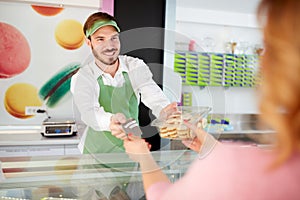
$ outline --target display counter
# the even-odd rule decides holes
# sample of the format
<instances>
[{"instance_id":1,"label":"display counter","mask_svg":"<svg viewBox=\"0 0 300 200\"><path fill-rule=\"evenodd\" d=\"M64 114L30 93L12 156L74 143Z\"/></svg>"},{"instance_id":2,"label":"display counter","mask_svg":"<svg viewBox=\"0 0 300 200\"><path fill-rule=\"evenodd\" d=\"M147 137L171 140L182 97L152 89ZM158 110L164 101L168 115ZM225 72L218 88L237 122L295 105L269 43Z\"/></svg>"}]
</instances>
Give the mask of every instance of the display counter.
<instances>
[{"instance_id":1,"label":"display counter","mask_svg":"<svg viewBox=\"0 0 300 200\"><path fill-rule=\"evenodd\" d=\"M0 178L4 179L0 184L0 200L12 198L18 199L46 199L50 197L70 199L93 199L85 196L90 195L91 191L98 191L116 182L122 183L122 187L126 188L130 185L136 185L140 187L136 191L142 191L141 175L137 167L133 167L133 163L125 153L120 153L80 155L77 148L82 133L81 129L76 136L68 137L49 138L41 136L39 128L31 129L26 129L23 127L18 131L14 128L13 132L0 131L0 159L3 172ZM274 131L258 123L258 115L246 114L248 115L226 115L212 114L211 117L218 118L228 118L233 129L219 132L209 132L222 142L229 142L242 141L247 144L268 147L273 144L275 136ZM186 171L188 167L197 156L194 152L187 150L179 140L170 140L171 145L169 150L151 152L163 171L174 181L181 177ZM66 151L69 147L75 151ZM107 167L109 164L113 172Z\"/></svg>"},{"instance_id":2,"label":"display counter","mask_svg":"<svg viewBox=\"0 0 300 200\"><path fill-rule=\"evenodd\" d=\"M221 133L217 134L218 140L224 141L224 140L249 142L255 144L259 146L270 145L274 144L275 140L275 131L269 127L262 123L261 124L259 117L261 116L258 114L211 114L210 117L217 119L219 118L224 119L228 119L231 129L227 130L221 131ZM214 134L213 132L210 133Z\"/></svg>"},{"instance_id":3,"label":"display counter","mask_svg":"<svg viewBox=\"0 0 300 200\"><path fill-rule=\"evenodd\" d=\"M213 135L216 139L222 142L242 142L253 146L254 145L264 148L268 148L275 143L275 131L269 127L260 123L259 120L259 114L222 114L216 113L214 114L209 114L207 118L217 120L224 119L228 120L229 125L219 124L215 124L216 128L214 125L209 125L206 131ZM175 149L183 149L187 148L181 143L181 141L176 140L172 140L170 145L172 150Z\"/></svg>"},{"instance_id":4,"label":"display counter","mask_svg":"<svg viewBox=\"0 0 300 200\"><path fill-rule=\"evenodd\" d=\"M78 130L77 135L64 137L45 137L41 135L41 126L12 126L14 127L4 126L0 126L0 157L32 156L53 155L75 155L80 153L77 147L81 136L85 127L84 125L78 125ZM212 130L207 130L212 134L220 141L241 141L253 143L260 145L268 145L274 143L274 131L267 127L259 124L258 122L259 114L210 114L209 117L216 119L228 119L229 123L232 128L229 130L225 130L217 133ZM172 140L165 142L171 145L166 150L179 150L187 148L179 141Z\"/></svg>"},{"instance_id":5,"label":"display counter","mask_svg":"<svg viewBox=\"0 0 300 200\"><path fill-rule=\"evenodd\" d=\"M124 153L111 153L109 154L81 155L73 156L23 157L5 158L1 158L3 174L2 175L3 180L0 184L0 196L3 199L15 198L16 199L41 199L54 198L89 199L85 194L93 188L100 188L112 184L116 181L120 183L125 187L131 184L136 183L142 190L141 176L140 172L136 164ZM158 163L161 169L169 176L171 181L176 180L182 176L192 161L196 158L197 154L188 150L176 150L172 151L163 151L151 152ZM112 166L113 172L106 167L108 165ZM136 165L135 168L131 166Z\"/></svg>"}]
</instances>

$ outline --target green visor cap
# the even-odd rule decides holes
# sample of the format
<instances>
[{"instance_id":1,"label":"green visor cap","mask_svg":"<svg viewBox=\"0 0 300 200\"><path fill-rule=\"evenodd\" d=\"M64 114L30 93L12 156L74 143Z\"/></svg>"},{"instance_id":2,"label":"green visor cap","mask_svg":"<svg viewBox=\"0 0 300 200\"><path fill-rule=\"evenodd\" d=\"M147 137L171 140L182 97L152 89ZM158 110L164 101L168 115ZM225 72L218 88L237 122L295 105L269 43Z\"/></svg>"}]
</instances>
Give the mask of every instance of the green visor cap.
<instances>
[{"instance_id":1,"label":"green visor cap","mask_svg":"<svg viewBox=\"0 0 300 200\"><path fill-rule=\"evenodd\" d=\"M100 21L96 21L90 29L86 30L86 34L85 32L86 37L88 37L92 35L94 33L100 28L106 26L110 26L108 25L115 27L118 32L120 32L120 29L117 24L114 20L104 21L98 20Z\"/></svg>"}]
</instances>

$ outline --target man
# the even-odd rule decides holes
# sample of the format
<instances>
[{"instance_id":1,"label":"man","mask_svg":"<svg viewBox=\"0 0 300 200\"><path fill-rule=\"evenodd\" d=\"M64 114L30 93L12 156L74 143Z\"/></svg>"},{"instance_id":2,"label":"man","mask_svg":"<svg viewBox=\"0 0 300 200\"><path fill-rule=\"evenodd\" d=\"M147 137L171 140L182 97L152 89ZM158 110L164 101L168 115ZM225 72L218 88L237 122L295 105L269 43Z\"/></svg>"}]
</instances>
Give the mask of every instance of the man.
<instances>
[{"instance_id":1,"label":"man","mask_svg":"<svg viewBox=\"0 0 300 200\"><path fill-rule=\"evenodd\" d=\"M138 122L138 108L140 96L142 102L152 110L153 114L157 117L162 114L176 108L176 103L171 104L158 86L152 78L152 74L147 65L140 59L123 55L119 55L120 51L119 28L114 18L107 13L97 12L88 17L83 28L86 38L85 37L86 44L90 47L94 57L94 60L81 68L72 78L71 85L71 90L74 102L81 116L81 120L87 125L86 131L81 141L82 153L99 153L124 152L123 141L126 136L121 126L127 118L133 118Z\"/></svg>"}]
</instances>

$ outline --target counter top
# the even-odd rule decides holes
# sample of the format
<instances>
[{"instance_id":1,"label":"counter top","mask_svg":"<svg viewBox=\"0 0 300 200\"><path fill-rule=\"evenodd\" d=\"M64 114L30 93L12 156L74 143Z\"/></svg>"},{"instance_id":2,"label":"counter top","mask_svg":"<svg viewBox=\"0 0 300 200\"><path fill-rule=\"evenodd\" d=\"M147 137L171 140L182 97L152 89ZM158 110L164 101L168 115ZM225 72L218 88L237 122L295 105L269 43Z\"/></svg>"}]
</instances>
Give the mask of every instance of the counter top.
<instances>
[{"instance_id":1,"label":"counter top","mask_svg":"<svg viewBox=\"0 0 300 200\"><path fill-rule=\"evenodd\" d=\"M85 126L80 124L81 125L77 125L78 132L76 136L53 137L45 137L41 135L41 126L0 126L0 146L9 146L44 145L76 145L79 143L82 132L83 133ZM261 143L263 144L272 142L274 138L274 131L267 127L263 126L258 123L258 119L259 115L255 114L211 114L212 117L221 119L222 118L226 118L230 119L231 130L216 132L214 130L208 131L210 133L216 136L216 138L221 139L238 140L246 138L254 141L257 143Z\"/></svg>"},{"instance_id":2,"label":"counter top","mask_svg":"<svg viewBox=\"0 0 300 200\"><path fill-rule=\"evenodd\" d=\"M78 144L81 138L77 135L73 136L57 137L51 137L53 138L47 137L47 138L36 132L37 133L32 132L34 133L12 134L0 134L0 146L4 146L29 145L43 145L47 144L48 145L67 144Z\"/></svg>"},{"instance_id":3,"label":"counter top","mask_svg":"<svg viewBox=\"0 0 300 200\"><path fill-rule=\"evenodd\" d=\"M83 128L79 129L76 135L72 136L50 137L46 137L42 136L41 131L41 126L15 126L11 127L7 126L5 127L1 127L0 132L0 146L16 146L37 145L70 145L74 144L74 145L78 144L80 140L80 136L83 130Z\"/></svg>"}]
</instances>

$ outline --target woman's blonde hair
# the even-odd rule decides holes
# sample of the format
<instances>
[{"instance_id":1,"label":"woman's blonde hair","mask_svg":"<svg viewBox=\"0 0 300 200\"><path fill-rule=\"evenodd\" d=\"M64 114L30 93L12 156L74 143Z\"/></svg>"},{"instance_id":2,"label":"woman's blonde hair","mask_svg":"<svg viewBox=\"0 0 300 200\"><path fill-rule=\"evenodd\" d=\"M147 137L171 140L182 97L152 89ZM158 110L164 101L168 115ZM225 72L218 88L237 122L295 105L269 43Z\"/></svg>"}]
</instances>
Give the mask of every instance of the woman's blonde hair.
<instances>
[{"instance_id":1,"label":"woman's blonde hair","mask_svg":"<svg viewBox=\"0 0 300 200\"><path fill-rule=\"evenodd\" d=\"M264 34L264 53L261 60L261 69L262 81L260 87L261 96L260 105L262 120L272 127L277 133L277 143L278 157L275 163L277 166L291 157L293 153L299 150L300 142L300 0L262 0L259 6L257 15L260 23L262 25Z\"/></svg>"}]
</instances>

